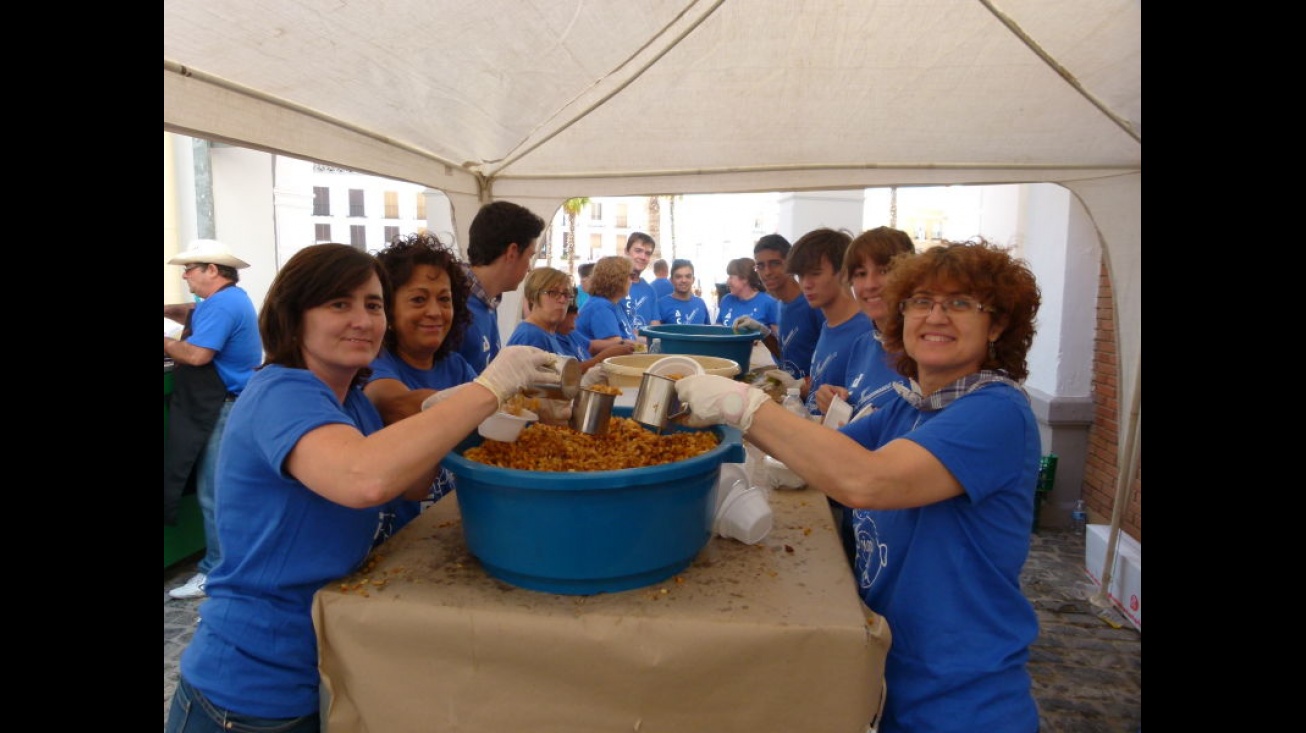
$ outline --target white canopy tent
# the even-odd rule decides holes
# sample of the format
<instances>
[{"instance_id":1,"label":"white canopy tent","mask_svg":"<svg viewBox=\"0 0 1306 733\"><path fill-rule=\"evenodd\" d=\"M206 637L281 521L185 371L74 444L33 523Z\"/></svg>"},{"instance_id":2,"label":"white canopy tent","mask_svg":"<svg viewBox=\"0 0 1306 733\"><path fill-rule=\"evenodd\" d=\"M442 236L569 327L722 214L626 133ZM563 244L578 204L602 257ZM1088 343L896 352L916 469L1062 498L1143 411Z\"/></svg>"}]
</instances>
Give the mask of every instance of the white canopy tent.
<instances>
[{"instance_id":1,"label":"white canopy tent","mask_svg":"<svg viewBox=\"0 0 1306 733\"><path fill-rule=\"evenodd\" d=\"M1141 0L390 0L384 3L323 3L311 0L168 0L164 7L164 129L428 185L447 193L457 212L474 211L481 202L505 198L530 206L547 219L569 197L851 189L881 186L1056 182L1070 190L1095 224L1107 259L1117 311L1121 359L1119 404L1136 405L1141 366ZM1122 475L1132 452L1133 427L1120 431ZM454 217L463 242L470 216Z\"/></svg>"}]
</instances>

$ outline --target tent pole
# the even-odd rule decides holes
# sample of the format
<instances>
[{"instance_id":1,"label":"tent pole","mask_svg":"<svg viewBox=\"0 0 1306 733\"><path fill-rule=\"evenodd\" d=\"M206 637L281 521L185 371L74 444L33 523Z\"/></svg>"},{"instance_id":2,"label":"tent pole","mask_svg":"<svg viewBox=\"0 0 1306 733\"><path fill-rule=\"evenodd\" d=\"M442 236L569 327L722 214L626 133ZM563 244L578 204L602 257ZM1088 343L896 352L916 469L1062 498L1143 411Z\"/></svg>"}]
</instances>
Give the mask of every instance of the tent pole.
<instances>
[{"instance_id":1,"label":"tent pole","mask_svg":"<svg viewBox=\"0 0 1306 733\"><path fill-rule=\"evenodd\" d=\"M1100 587L1090 601L1095 605L1101 607L1110 606L1109 590L1116 558L1118 539L1122 517L1132 493L1133 479L1136 474L1140 451L1137 434L1141 420L1141 354L1138 360L1126 441L1122 451L1122 457L1127 457L1127 465L1123 466L1119 474L1109 533L1106 545L1106 555L1103 567Z\"/></svg>"}]
</instances>

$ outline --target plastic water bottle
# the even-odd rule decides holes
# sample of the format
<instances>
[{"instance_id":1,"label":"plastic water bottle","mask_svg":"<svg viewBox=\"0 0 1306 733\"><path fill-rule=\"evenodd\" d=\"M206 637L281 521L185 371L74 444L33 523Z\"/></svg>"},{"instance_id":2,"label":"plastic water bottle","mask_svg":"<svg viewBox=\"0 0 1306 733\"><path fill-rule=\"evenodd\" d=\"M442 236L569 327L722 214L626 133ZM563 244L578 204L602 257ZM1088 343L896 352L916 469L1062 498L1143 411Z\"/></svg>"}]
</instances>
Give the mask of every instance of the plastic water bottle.
<instances>
[{"instance_id":1,"label":"plastic water bottle","mask_svg":"<svg viewBox=\"0 0 1306 733\"><path fill-rule=\"evenodd\" d=\"M788 387L786 395L782 402L782 406L787 410L806 419L808 418L809 414L803 401L800 395L800 388L796 386L792 387Z\"/></svg>"},{"instance_id":2,"label":"plastic water bottle","mask_svg":"<svg viewBox=\"0 0 1306 733\"><path fill-rule=\"evenodd\" d=\"M1083 500L1079 499L1074 506L1071 513L1072 524L1076 532L1082 533L1086 530L1087 514L1085 504Z\"/></svg>"}]
</instances>

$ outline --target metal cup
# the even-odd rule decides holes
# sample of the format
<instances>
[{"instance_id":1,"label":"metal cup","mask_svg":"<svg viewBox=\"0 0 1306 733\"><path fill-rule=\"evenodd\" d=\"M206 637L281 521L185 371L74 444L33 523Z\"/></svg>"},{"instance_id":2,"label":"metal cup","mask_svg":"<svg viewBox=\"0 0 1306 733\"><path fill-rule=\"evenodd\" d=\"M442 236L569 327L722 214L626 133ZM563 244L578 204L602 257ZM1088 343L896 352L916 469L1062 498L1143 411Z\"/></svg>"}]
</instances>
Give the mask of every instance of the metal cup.
<instances>
[{"instance_id":1,"label":"metal cup","mask_svg":"<svg viewBox=\"0 0 1306 733\"><path fill-rule=\"evenodd\" d=\"M685 414L687 410L683 412L675 387L675 380L665 376L644 372L631 417L636 421L660 432L672 420Z\"/></svg>"},{"instance_id":2,"label":"metal cup","mask_svg":"<svg viewBox=\"0 0 1306 733\"><path fill-rule=\"evenodd\" d=\"M560 390L566 399L571 399L577 396L582 376L581 364L577 359L570 357L560 357L554 367L560 375Z\"/></svg>"},{"instance_id":3,"label":"metal cup","mask_svg":"<svg viewBox=\"0 0 1306 733\"><path fill-rule=\"evenodd\" d=\"M571 428L582 433L592 435L603 435L607 433L616 395L585 388L580 388L574 403L569 423Z\"/></svg>"}]
</instances>

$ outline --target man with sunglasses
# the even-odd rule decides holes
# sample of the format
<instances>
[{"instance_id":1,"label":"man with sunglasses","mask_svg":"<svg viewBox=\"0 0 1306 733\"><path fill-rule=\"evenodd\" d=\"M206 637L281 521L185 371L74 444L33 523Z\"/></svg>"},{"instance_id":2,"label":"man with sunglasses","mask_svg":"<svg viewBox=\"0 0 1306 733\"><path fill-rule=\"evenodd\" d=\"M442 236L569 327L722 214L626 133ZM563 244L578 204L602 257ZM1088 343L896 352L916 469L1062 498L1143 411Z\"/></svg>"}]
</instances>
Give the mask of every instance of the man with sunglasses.
<instances>
[{"instance_id":1,"label":"man with sunglasses","mask_svg":"<svg viewBox=\"0 0 1306 733\"><path fill-rule=\"evenodd\" d=\"M173 384L164 459L164 525L176 525L178 504L192 475L202 516L206 550L195 575L187 583L168 592L175 599L203 598L207 576L221 558L214 513L216 497L215 472L222 435L230 409L263 358L256 311L248 294L238 286L239 272L249 264L235 256L224 243L211 239L197 239L183 253L169 260L168 264L184 266L182 276L192 294L201 300L189 313L180 338L164 337L164 356L173 360Z\"/></svg>"}]
</instances>

